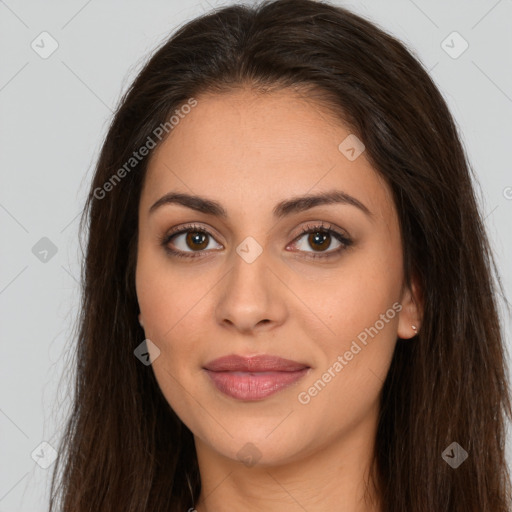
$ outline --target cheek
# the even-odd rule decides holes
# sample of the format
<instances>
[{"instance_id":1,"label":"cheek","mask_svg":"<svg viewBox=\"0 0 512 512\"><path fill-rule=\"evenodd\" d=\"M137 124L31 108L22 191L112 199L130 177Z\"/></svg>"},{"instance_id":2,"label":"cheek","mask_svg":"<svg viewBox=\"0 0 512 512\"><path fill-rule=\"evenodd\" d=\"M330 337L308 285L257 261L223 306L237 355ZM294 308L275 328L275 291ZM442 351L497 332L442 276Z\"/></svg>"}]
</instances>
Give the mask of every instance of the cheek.
<instances>
[{"instance_id":1,"label":"cheek","mask_svg":"<svg viewBox=\"0 0 512 512\"><path fill-rule=\"evenodd\" d=\"M309 279L305 272L294 283L294 290L307 306L304 310L305 314L296 317L303 322L303 327L309 325L311 329L314 323L321 326L323 337L319 338L328 340L325 346L330 347L345 343L376 323L392 306L400 297L402 273L401 268L401 258L393 251L381 251L376 243L374 248L366 247L350 254L339 267L320 276L318 272ZM396 311L392 310L385 319L385 329L379 321L378 329L388 332L396 323Z\"/></svg>"},{"instance_id":2,"label":"cheek","mask_svg":"<svg viewBox=\"0 0 512 512\"><path fill-rule=\"evenodd\" d=\"M153 364L154 372L164 393L170 402L175 402L175 395L181 384L188 389L194 386L194 379L201 366L201 344L207 343L208 337L211 333L211 325L207 325L205 320L211 317L211 300L209 293L217 280L211 275L174 265L155 251L143 248L139 255L136 272L136 286L139 305L144 322L145 336L158 346L161 355Z\"/></svg>"},{"instance_id":3,"label":"cheek","mask_svg":"<svg viewBox=\"0 0 512 512\"><path fill-rule=\"evenodd\" d=\"M195 318L201 309L201 301L208 289L208 279L206 275L198 279L193 272L187 271L169 261L164 253L159 254L159 249L143 247L139 252L136 273L136 287L138 302L144 321L145 333L166 344L168 339L175 337L175 333L194 325Z\"/></svg>"},{"instance_id":4,"label":"cheek","mask_svg":"<svg viewBox=\"0 0 512 512\"><path fill-rule=\"evenodd\" d=\"M376 245L375 250L359 251L344 266L332 273L332 277L309 298L309 303L313 305L315 316L303 315L301 329L309 332L311 338L315 340L323 355L319 361L314 376L306 385L318 387L318 398L313 398L320 411L330 401L336 402L345 411L364 411L377 397L390 365L397 337L398 315L400 311L401 259L392 251L378 251ZM322 336L315 332L318 325L322 325Z\"/></svg>"},{"instance_id":5,"label":"cheek","mask_svg":"<svg viewBox=\"0 0 512 512\"><path fill-rule=\"evenodd\" d=\"M298 410L304 414L304 427L309 429L312 436L316 430L324 432L326 437L331 434L332 425L336 425L335 431L348 431L364 420L372 410L378 407L378 401L392 358L396 342L396 334L400 305L392 300L393 295L382 292L364 293L367 287L347 282L343 292L337 295L337 300L329 303L328 322L331 331L330 336L315 338L321 340L317 344L321 354L318 359L314 374L297 391Z\"/></svg>"},{"instance_id":6,"label":"cheek","mask_svg":"<svg viewBox=\"0 0 512 512\"><path fill-rule=\"evenodd\" d=\"M141 251L136 270L136 286L139 305L144 321L145 336L158 346L160 353L151 366L159 386L166 400L179 417L189 426L197 430L198 426L194 422L197 418L189 413L197 408L191 396L200 396L196 388L197 382L197 374L200 370L197 349L198 345L197 340L205 337L205 333L196 332L199 327L205 324L198 319L204 312L204 305L201 299L205 292L200 293L197 286L191 286L190 280L180 272L172 271L169 265L162 264L153 256L149 257Z\"/></svg>"}]
</instances>

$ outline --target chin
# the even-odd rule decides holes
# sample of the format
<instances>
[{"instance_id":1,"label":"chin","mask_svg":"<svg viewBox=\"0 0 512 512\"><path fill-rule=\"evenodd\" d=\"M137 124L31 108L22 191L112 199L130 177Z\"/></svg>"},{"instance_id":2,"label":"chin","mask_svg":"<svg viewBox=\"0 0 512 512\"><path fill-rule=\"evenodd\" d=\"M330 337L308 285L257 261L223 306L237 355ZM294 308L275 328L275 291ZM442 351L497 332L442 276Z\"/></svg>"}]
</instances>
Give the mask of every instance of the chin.
<instances>
[{"instance_id":1,"label":"chin","mask_svg":"<svg viewBox=\"0 0 512 512\"><path fill-rule=\"evenodd\" d=\"M283 417L261 420L259 425L255 425L251 418L231 424L225 423L223 425L231 436L220 426L213 432L209 424L205 429L199 428L197 434L193 431L194 435L200 438L202 443L208 445L210 449L228 459L239 462L248 467L268 467L291 463L303 456L309 451L314 449L314 438L309 441L304 437L304 425L295 424L292 413L283 423Z\"/></svg>"}]
</instances>

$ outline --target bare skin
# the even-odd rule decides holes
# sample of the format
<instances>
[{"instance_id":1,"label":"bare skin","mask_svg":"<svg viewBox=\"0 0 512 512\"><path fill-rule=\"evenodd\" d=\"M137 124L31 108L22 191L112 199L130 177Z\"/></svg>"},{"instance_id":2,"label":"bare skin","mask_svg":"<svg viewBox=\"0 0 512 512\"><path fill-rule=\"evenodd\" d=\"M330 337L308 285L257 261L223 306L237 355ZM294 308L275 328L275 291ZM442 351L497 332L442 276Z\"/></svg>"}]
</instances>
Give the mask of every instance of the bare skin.
<instances>
[{"instance_id":1,"label":"bare skin","mask_svg":"<svg viewBox=\"0 0 512 512\"><path fill-rule=\"evenodd\" d=\"M380 512L378 491L369 491L369 502L365 502L365 483L374 449L380 394L397 338L413 338L421 318L416 283L411 290L403 286L402 246L396 210L388 186L367 162L364 152L352 162L337 147L351 133L341 122L289 90L262 96L248 90L223 95L197 97L198 105L181 120L151 159L139 204L139 236L136 287L145 335L161 350L152 367L166 400L194 435L203 489L196 507L197 512L254 511L319 511ZM245 355L270 354L308 364L310 372L294 384L262 400L244 401L227 396L213 386L203 367L210 360L230 354ZM348 203L323 204L275 218L272 210L280 201L334 190L343 191L363 205L363 209ZM149 212L151 206L169 191L195 195L217 201L227 212L225 219L178 204L164 204ZM160 239L175 227L184 227L191 222L196 226L166 242L168 247L196 257L180 258L167 253ZM250 254L260 247L262 251L250 264L236 249L251 236ZM301 229L320 225L327 238L322 246L312 234L301 234ZM353 242L345 247L326 226ZM363 343L361 333L372 326L377 331ZM199 227L209 232L203 240L194 235ZM325 385L308 392L320 378Z\"/></svg>"}]
</instances>

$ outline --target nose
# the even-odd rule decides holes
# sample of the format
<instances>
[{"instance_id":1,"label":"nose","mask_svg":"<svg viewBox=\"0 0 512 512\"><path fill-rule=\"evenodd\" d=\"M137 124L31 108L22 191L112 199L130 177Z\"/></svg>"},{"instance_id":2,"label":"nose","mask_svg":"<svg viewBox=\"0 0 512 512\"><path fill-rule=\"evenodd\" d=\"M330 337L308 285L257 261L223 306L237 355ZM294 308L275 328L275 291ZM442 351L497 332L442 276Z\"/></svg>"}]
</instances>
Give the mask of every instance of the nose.
<instances>
[{"instance_id":1,"label":"nose","mask_svg":"<svg viewBox=\"0 0 512 512\"><path fill-rule=\"evenodd\" d=\"M268 256L263 252L254 261L246 260L237 253L233 255L231 268L219 286L219 296L216 309L217 322L223 327L246 334L272 329L284 322L287 314L286 303L286 297L287 289L272 268Z\"/></svg>"}]
</instances>

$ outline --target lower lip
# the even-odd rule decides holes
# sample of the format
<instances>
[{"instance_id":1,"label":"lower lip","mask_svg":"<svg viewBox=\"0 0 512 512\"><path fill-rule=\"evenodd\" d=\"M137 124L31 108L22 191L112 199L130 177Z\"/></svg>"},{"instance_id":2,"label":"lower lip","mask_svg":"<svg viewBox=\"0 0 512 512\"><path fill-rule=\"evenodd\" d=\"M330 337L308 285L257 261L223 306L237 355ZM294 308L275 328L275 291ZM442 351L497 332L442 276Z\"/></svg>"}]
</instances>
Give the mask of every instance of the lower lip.
<instances>
[{"instance_id":1,"label":"lower lip","mask_svg":"<svg viewBox=\"0 0 512 512\"><path fill-rule=\"evenodd\" d=\"M291 385L303 377L308 372L309 368L305 368L297 371L242 372L228 371L222 372L206 371L215 386L223 393L233 398L241 400L261 400Z\"/></svg>"}]
</instances>

